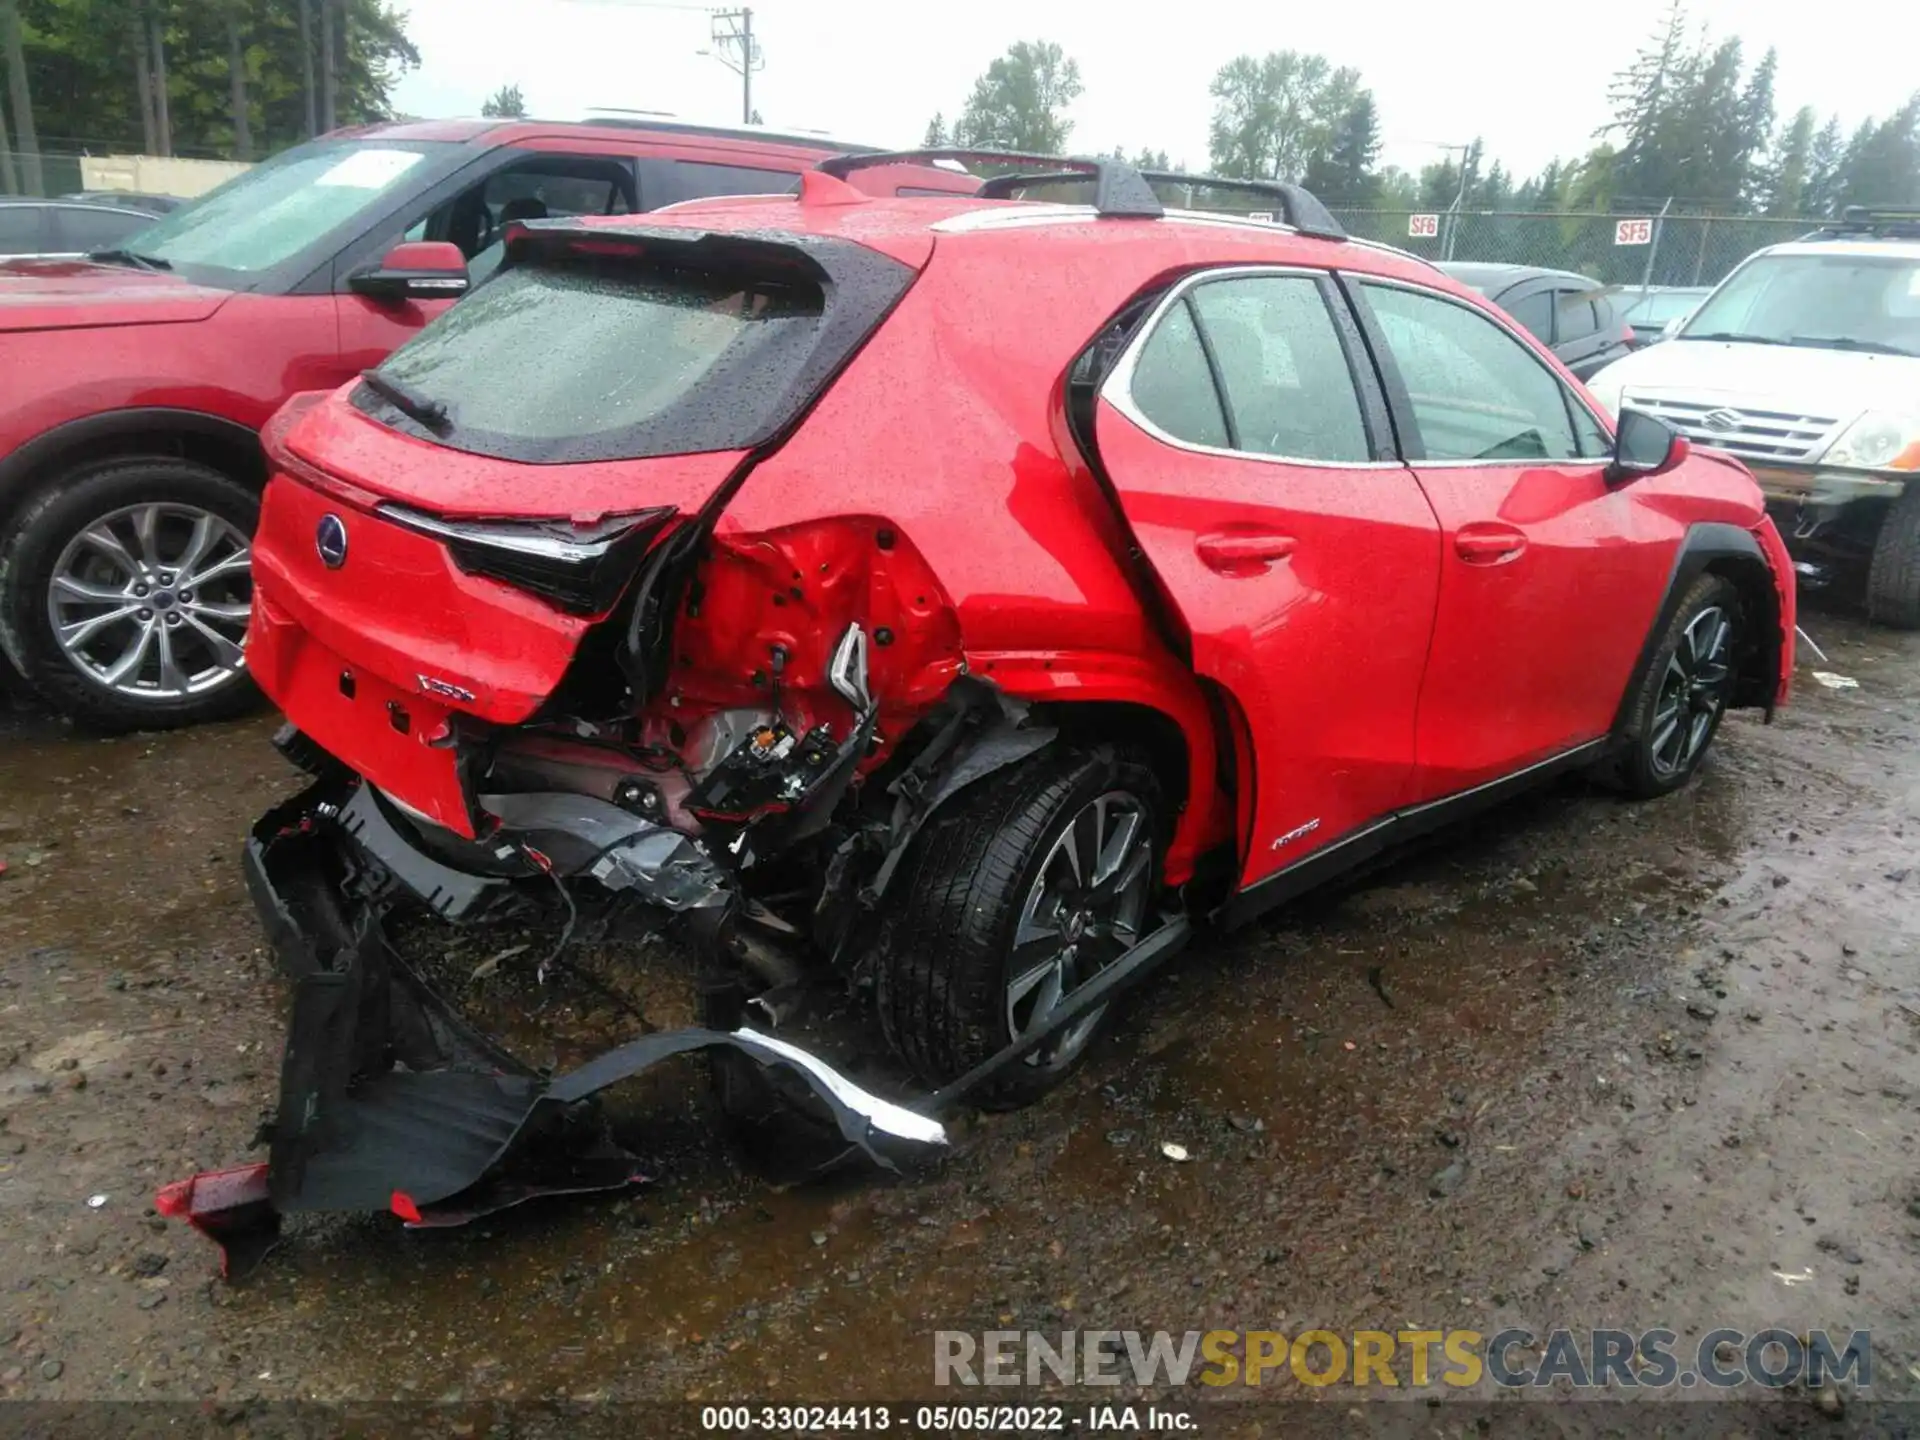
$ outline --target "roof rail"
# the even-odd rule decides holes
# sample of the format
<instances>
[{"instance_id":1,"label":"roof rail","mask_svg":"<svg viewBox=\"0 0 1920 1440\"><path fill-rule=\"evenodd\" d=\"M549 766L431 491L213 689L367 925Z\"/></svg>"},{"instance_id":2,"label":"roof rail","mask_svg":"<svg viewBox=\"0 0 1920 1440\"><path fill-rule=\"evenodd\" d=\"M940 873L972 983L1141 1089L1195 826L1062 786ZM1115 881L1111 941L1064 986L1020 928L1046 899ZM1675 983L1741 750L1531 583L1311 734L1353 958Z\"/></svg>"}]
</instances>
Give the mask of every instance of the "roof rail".
<instances>
[{"instance_id":1,"label":"roof rail","mask_svg":"<svg viewBox=\"0 0 1920 1440\"><path fill-rule=\"evenodd\" d=\"M1093 204L1100 216L1156 218L1164 213L1164 205L1135 168L1113 159L1049 156L1009 150L936 147L902 151L836 155L820 162L817 168L844 181L852 170L890 164L931 164L940 160L1005 165L1041 165L1044 171L1011 173L984 180L978 193L984 198L1009 198L1007 192L1037 183L1092 179L1095 189Z\"/></svg>"},{"instance_id":2,"label":"roof rail","mask_svg":"<svg viewBox=\"0 0 1920 1440\"><path fill-rule=\"evenodd\" d=\"M1198 175L1154 170L1140 172L1142 178L1155 185L1177 184L1197 189L1216 189L1240 192L1275 203L1287 225L1303 235L1330 240L1347 240L1347 233L1317 197L1300 185L1276 180L1235 179L1204 174Z\"/></svg>"},{"instance_id":3,"label":"roof rail","mask_svg":"<svg viewBox=\"0 0 1920 1440\"><path fill-rule=\"evenodd\" d=\"M1093 208L1103 216L1156 217L1164 213L1164 203L1153 187L1165 186L1236 191L1273 204L1286 224L1302 235L1332 240L1348 239L1344 229L1314 194L1299 185L1275 180L1243 180L1210 175L1140 169L1111 157L1061 157L990 149L932 148L918 150L834 156L817 167L843 180L850 170L880 164L950 161L1045 167L986 178L978 193L983 198L1010 198L1010 192L1042 184L1092 179L1095 189Z\"/></svg>"},{"instance_id":4,"label":"roof rail","mask_svg":"<svg viewBox=\"0 0 1920 1440\"><path fill-rule=\"evenodd\" d=\"M1839 221L1829 221L1805 238L1857 236L1864 235L1888 238L1920 238L1920 209L1888 209L1860 206L1846 206Z\"/></svg>"}]
</instances>

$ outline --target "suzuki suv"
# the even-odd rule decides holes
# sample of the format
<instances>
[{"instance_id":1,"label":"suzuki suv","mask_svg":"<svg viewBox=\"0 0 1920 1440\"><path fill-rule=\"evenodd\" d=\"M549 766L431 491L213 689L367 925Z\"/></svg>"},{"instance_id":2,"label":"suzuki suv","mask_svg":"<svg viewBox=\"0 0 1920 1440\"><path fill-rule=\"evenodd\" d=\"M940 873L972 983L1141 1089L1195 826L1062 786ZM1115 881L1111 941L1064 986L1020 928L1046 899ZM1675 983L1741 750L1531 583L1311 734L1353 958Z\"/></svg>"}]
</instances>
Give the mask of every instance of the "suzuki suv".
<instances>
[{"instance_id":1,"label":"suzuki suv","mask_svg":"<svg viewBox=\"0 0 1920 1440\"><path fill-rule=\"evenodd\" d=\"M1674 333L1671 342L1645 349L1605 369L1591 382L1595 395L1616 412L1633 408L1660 418L1697 441L1738 456L1752 467L1771 508L1789 533L1804 578L1816 589L1847 571L1864 570L1869 613L1880 622L1920 629L1920 213L1848 209L1843 220L1797 242L1762 249L1729 275Z\"/></svg>"},{"instance_id":2,"label":"suzuki suv","mask_svg":"<svg viewBox=\"0 0 1920 1440\"><path fill-rule=\"evenodd\" d=\"M255 829L248 878L297 993L272 1168L170 1193L172 1211L390 1207L425 1224L539 1189L622 1183L632 1168L525 1149L593 1091L675 1052L708 1047L751 1078L777 1071L857 1146L939 1143L938 1117L962 1097L1014 1104L1045 1092L1082 1059L1116 997L1206 921L1233 926L1408 837L1567 769L1599 767L1640 797L1685 784L1730 706L1773 707L1791 674L1793 577L1750 475L1636 414L1617 431L1543 346L1467 289L1408 254L1352 240L1298 187L1143 174L1116 162L1006 157L975 198L873 198L846 183L873 165L976 156L929 152L831 160L792 197L709 201L654 216L512 224L497 277L353 385L295 399L270 426L248 663L291 722L282 746L318 778ZM381 937L396 905L470 925L518 896L675 927L716 966L704 1028L647 1035L560 1078L537 1075L447 1020L448 1005ZM797 1042L810 1011L844 1003L878 1027L898 1068L932 1091L902 1105ZM1285 224L1173 208L1214 188L1249 190Z\"/></svg>"},{"instance_id":3,"label":"suzuki suv","mask_svg":"<svg viewBox=\"0 0 1920 1440\"><path fill-rule=\"evenodd\" d=\"M102 728L157 727L228 714L253 700L242 649L250 598L249 544L266 475L255 431L292 392L337 386L377 362L498 264L504 227L516 218L631 214L705 195L792 190L801 171L843 147L813 137L610 120L584 124L449 121L381 125L339 132L276 156L187 208L85 245L87 258L0 264L0 672L13 666L51 703ZM937 168L878 169L861 182L877 191L971 189L972 180Z\"/></svg>"}]
</instances>

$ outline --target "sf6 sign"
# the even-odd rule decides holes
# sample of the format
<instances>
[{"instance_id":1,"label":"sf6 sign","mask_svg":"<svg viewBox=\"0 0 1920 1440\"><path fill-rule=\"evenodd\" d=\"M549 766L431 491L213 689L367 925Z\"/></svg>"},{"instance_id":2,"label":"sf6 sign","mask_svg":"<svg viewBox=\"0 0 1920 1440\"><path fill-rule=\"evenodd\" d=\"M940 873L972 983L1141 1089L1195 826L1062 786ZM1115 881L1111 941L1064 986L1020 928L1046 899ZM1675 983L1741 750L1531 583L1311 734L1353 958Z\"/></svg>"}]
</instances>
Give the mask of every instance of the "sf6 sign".
<instances>
[{"instance_id":1,"label":"sf6 sign","mask_svg":"<svg viewBox=\"0 0 1920 1440\"><path fill-rule=\"evenodd\" d=\"M1651 244L1654 222L1649 218L1621 219L1616 222L1614 242L1617 246L1632 246Z\"/></svg>"},{"instance_id":2,"label":"sf6 sign","mask_svg":"<svg viewBox=\"0 0 1920 1440\"><path fill-rule=\"evenodd\" d=\"M1412 238L1428 238L1437 237L1439 228L1439 216L1435 214L1413 214L1409 216L1408 235Z\"/></svg>"}]
</instances>

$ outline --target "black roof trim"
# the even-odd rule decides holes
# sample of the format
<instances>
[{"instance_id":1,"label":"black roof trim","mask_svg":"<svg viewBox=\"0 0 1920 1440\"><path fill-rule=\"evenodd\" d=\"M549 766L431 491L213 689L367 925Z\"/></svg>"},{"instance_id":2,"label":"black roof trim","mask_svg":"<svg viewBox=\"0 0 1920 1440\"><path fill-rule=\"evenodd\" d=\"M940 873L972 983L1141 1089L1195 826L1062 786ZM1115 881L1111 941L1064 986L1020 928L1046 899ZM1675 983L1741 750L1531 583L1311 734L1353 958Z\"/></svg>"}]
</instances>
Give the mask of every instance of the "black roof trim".
<instances>
[{"instance_id":1,"label":"black roof trim","mask_svg":"<svg viewBox=\"0 0 1920 1440\"><path fill-rule=\"evenodd\" d=\"M1316 196L1302 186L1285 181L1235 179L1205 174L1191 175L1178 172L1142 171L1142 178L1156 185L1174 184L1196 188L1236 191L1260 199L1274 201L1285 223L1301 234L1315 238L1343 241L1349 238L1344 229Z\"/></svg>"},{"instance_id":2,"label":"black roof trim","mask_svg":"<svg viewBox=\"0 0 1920 1440\"><path fill-rule=\"evenodd\" d=\"M1839 221L1831 221L1802 239L1855 238L1920 239L1920 208L1887 209L1861 206L1846 206Z\"/></svg>"},{"instance_id":3,"label":"black roof trim","mask_svg":"<svg viewBox=\"0 0 1920 1440\"><path fill-rule=\"evenodd\" d=\"M843 180L853 170L898 163L930 165L939 161L1041 166L1045 169L995 176L983 182L978 193L983 198L1011 198L1007 192L1037 183L1091 178L1095 185L1094 208L1101 216L1154 219L1164 214L1164 206L1136 169L1121 162L1103 158L1051 156L1008 150L953 147L934 147L906 151L835 155L819 163L817 169Z\"/></svg>"},{"instance_id":4,"label":"black roof trim","mask_svg":"<svg viewBox=\"0 0 1920 1440\"><path fill-rule=\"evenodd\" d=\"M1300 185L1274 180L1246 180L1207 175L1141 169L1111 157L1061 157L1010 151L953 147L834 156L817 167L843 180L851 170L879 164L949 161L1037 167L985 180L978 193L983 198L1009 198L1009 192L1039 184L1091 178L1095 183L1094 208L1100 215L1151 218L1164 214L1165 205L1155 186L1226 190L1273 203L1285 224L1304 236L1339 241L1348 239L1346 232L1317 197Z\"/></svg>"}]
</instances>

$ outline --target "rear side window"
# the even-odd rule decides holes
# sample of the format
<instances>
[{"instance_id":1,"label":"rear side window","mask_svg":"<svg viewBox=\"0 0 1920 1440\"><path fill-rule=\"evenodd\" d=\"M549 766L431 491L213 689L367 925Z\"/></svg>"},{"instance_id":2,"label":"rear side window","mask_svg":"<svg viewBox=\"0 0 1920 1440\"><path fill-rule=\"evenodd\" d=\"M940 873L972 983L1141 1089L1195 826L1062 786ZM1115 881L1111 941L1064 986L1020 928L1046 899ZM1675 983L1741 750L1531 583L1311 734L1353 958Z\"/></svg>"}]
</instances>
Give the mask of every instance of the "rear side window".
<instances>
[{"instance_id":1,"label":"rear side window","mask_svg":"<svg viewBox=\"0 0 1920 1440\"><path fill-rule=\"evenodd\" d=\"M1593 335L1600 326L1593 301L1586 292L1555 291L1556 307L1557 343L1564 343Z\"/></svg>"},{"instance_id":2,"label":"rear side window","mask_svg":"<svg viewBox=\"0 0 1920 1440\"><path fill-rule=\"evenodd\" d=\"M0 205L0 254L30 254L51 248L45 243L44 228L45 207L34 205Z\"/></svg>"},{"instance_id":3,"label":"rear side window","mask_svg":"<svg viewBox=\"0 0 1920 1440\"><path fill-rule=\"evenodd\" d=\"M426 403L445 407L445 421L420 427L453 448L515 460L560 462L745 448L775 426L790 386L808 360L824 310L823 288L804 276L697 270L623 257L555 259L512 267L449 310L379 368ZM353 402L372 413L394 413L390 402L363 384Z\"/></svg>"},{"instance_id":4,"label":"rear side window","mask_svg":"<svg viewBox=\"0 0 1920 1440\"><path fill-rule=\"evenodd\" d=\"M1179 441L1216 448L1228 447L1228 434L1218 395L1195 327L1189 302L1183 299L1167 313L1141 350L1133 373L1130 394L1136 409L1159 430Z\"/></svg>"},{"instance_id":5,"label":"rear side window","mask_svg":"<svg viewBox=\"0 0 1920 1440\"><path fill-rule=\"evenodd\" d=\"M1372 459L1358 398L1341 344L1317 282L1305 276L1261 276L1212 281L1198 286L1190 293L1198 322L1214 353L1226 399L1235 449L1249 453L1313 461L1360 463Z\"/></svg>"},{"instance_id":6,"label":"rear side window","mask_svg":"<svg viewBox=\"0 0 1920 1440\"><path fill-rule=\"evenodd\" d=\"M691 199L715 196L784 194L797 191L799 177L793 172L692 161L674 161L677 199Z\"/></svg>"},{"instance_id":7,"label":"rear side window","mask_svg":"<svg viewBox=\"0 0 1920 1440\"><path fill-rule=\"evenodd\" d=\"M153 223L154 217L143 215L80 207L58 207L53 210L54 249L62 251L89 251L117 246L129 236Z\"/></svg>"},{"instance_id":8,"label":"rear side window","mask_svg":"<svg viewBox=\"0 0 1920 1440\"><path fill-rule=\"evenodd\" d=\"M1515 322L1544 343L1552 343L1553 306L1551 292L1536 291L1510 303L1502 299L1501 306Z\"/></svg>"}]
</instances>

